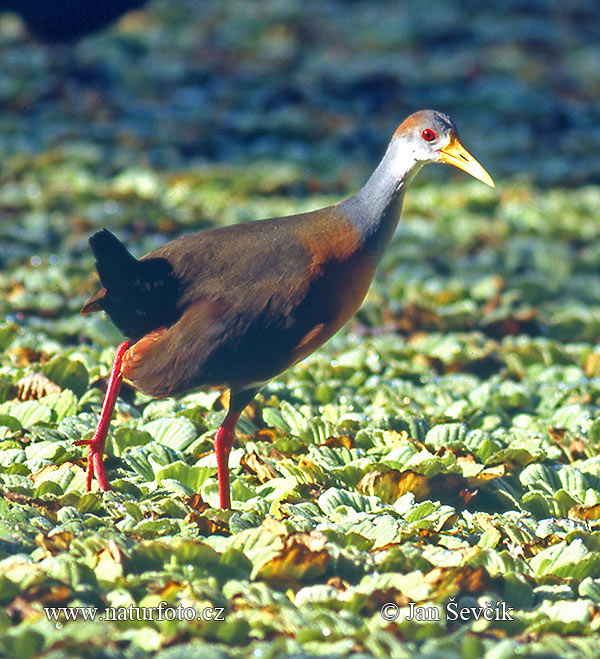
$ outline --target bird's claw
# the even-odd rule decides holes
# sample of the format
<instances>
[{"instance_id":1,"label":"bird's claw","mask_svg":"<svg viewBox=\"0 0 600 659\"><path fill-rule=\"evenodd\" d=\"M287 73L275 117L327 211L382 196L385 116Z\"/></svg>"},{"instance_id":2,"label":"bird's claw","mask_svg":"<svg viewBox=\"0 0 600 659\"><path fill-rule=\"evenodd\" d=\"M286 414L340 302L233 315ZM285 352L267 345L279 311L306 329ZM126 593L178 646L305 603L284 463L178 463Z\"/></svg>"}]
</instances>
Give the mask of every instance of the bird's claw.
<instances>
[{"instance_id":1,"label":"bird's claw","mask_svg":"<svg viewBox=\"0 0 600 659\"><path fill-rule=\"evenodd\" d=\"M97 427L91 438L77 440L73 443L78 446L88 446L86 479L87 491L91 491L91 483L95 475L101 491L103 492L111 489L103 463L104 450L111 417L122 380L121 367L123 356L130 346L130 342L126 341L118 346L115 356Z\"/></svg>"},{"instance_id":2,"label":"bird's claw","mask_svg":"<svg viewBox=\"0 0 600 659\"><path fill-rule=\"evenodd\" d=\"M103 492L111 489L103 462L103 446L99 446L94 437L90 439L84 439L73 441L76 446L88 446L86 477L86 491L90 493L92 481L95 475L99 488Z\"/></svg>"}]
</instances>

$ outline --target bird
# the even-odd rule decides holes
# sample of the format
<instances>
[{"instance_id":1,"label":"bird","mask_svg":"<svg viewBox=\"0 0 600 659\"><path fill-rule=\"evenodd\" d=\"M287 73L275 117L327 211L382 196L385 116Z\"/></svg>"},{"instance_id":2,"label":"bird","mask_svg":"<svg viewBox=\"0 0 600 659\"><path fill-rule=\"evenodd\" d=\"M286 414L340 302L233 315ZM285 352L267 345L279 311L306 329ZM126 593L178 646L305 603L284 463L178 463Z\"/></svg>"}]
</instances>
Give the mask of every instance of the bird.
<instances>
[{"instance_id":1,"label":"bird","mask_svg":"<svg viewBox=\"0 0 600 659\"><path fill-rule=\"evenodd\" d=\"M0 11L9 11L18 14L26 25L30 33L42 41L49 43L67 43L76 41L105 27L125 13L143 6L148 0L24 0L0 0Z\"/></svg>"},{"instance_id":2,"label":"bird","mask_svg":"<svg viewBox=\"0 0 600 659\"><path fill-rule=\"evenodd\" d=\"M104 228L89 238L102 287L82 307L81 314L104 310L126 338L117 348L96 430L90 439L77 440L76 444L88 446L87 487L89 492L94 475L102 492L110 488L103 461L105 443L118 391L125 377L137 390L154 397L166 397L208 387L227 386L230 392L228 411L214 437L220 508L231 508L228 460L234 441L234 433L240 414L266 383L313 352L339 330L358 310L373 279L378 264L398 224L407 187L424 164L437 162L453 165L493 188L492 178L462 144L456 126L444 113L423 109L409 116L397 127L383 157L369 179L356 194L331 206L294 215L201 230L172 240L137 260L115 235Z\"/></svg>"}]
</instances>

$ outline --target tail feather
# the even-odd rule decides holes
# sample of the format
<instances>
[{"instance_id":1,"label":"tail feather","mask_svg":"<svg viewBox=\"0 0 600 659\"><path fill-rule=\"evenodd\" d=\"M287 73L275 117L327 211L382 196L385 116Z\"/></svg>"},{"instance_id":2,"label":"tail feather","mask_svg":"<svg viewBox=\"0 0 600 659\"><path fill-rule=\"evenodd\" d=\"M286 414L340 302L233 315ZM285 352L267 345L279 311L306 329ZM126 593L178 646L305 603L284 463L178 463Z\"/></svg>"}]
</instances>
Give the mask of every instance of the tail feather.
<instances>
[{"instance_id":1,"label":"tail feather","mask_svg":"<svg viewBox=\"0 0 600 659\"><path fill-rule=\"evenodd\" d=\"M116 326L128 337L136 339L158 328L170 325L178 316L177 306L180 294L180 285L171 265L165 258L144 258L139 260L132 256L118 238L108 230L104 229L90 237L90 244L95 255L97 271L104 288L97 292L83 307L82 313L86 314L101 309L105 310Z\"/></svg>"},{"instance_id":2,"label":"tail feather","mask_svg":"<svg viewBox=\"0 0 600 659\"><path fill-rule=\"evenodd\" d=\"M114 295L129 290L139 276L140 264L138 260L132 256L125 246L113 233L106 229L102 229L90 237L89 242L96 259L96 269L104 287Z\"/></svg>"},{"instance_id":3,"label":"tail feather","mask_svg":"<svg viewBox=\"0 0 600 659\"><path fill-rule=\"evenodd\" d=\"M83 315L88 315L88 314L102 310L102 300L106 293L106 289L102 288L88 300L82 308L80 312Z\"/></svg>"}]
</instances>

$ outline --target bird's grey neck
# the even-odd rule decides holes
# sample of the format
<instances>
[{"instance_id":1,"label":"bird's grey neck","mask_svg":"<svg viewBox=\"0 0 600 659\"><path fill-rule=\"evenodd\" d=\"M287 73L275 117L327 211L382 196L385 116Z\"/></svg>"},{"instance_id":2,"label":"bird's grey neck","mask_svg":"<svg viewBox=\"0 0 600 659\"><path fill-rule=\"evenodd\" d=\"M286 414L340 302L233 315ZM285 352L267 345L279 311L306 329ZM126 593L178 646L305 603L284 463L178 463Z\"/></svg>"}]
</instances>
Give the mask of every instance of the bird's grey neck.
<instances>
[{"instance_id":1,"label":"bird's grey neck","mask_svg":"<svg viewBox=\"0 0 600 659\"><path fill-rule=\"evenodd\" d=\"M342 203L344 212L359 231L368 249L372 250L376 255L380 256L392 237L400 218L406 187L420 168L420 164L410 161L403 167L399 167L397 151L390 146L384 157L369 179L357 194ZM404 170L404 174L398 177L398 171Z\"/></svg>"}]
</instances>

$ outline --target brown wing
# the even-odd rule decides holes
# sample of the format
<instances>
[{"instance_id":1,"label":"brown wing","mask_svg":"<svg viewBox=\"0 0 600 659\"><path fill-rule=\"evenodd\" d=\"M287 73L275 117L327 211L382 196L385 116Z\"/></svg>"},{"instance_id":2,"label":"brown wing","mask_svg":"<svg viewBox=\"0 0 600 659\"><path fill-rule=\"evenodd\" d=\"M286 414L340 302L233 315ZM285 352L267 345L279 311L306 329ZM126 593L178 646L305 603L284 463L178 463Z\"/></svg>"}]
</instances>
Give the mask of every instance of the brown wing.
<instances>
[{"instance_id":1,"label":"brown wing","mask_svg":"<svg viewBox=\"0 0 600 659\"><path fill-rule=\"evenodd\" d=\"M151 332L132 345L125 354L122 364L122 372L136 387L145 393L157 397L162 397L208 384L219 384L219 382L209 382L202 376L203 366L207 356L211 354L225 338L225 333L221 331L219 319L219 305L208 301L198 301L187 309L179 320L173 326L160 328Z\"/></svg>"},{"instance_id":2,"label":"brown wing","mask_svg":"<svg viewBox=\"0 0 600 659\"><path fill-rule=\"evenodd\" d=\"M319 213L258 222L200 232L175 240L156 250L140 261L166 261L177 284L179 293L175 303L177 315L173 323L160 323L146 332L128 352L124 361L123 373L142 391L155 396L163 396L208 385L226 384L238 389L268 380L321 345L357 310L373 276L374 265L361 248L356 229L332 208ZM99 291L83 309L105 308L110 291L103 296Z\"/></svg>"}]
</instances>

